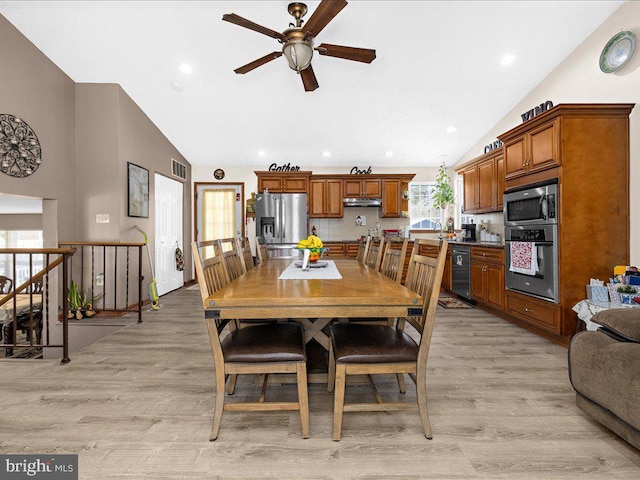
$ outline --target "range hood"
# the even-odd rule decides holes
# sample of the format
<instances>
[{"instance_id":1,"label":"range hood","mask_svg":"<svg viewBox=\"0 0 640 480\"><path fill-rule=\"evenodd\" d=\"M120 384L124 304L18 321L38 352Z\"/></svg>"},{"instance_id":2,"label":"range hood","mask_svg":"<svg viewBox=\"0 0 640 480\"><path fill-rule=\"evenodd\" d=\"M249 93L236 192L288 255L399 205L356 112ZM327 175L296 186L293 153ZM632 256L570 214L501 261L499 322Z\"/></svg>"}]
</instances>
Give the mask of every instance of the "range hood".
<instances>
[{"instance_id":1,"label":"range hood","mask_svg":"<svg viewBox=\"0 0 640 480\"><path fill-rule=\"evenodd\" d=\"M382 203L381 198L343 198L343 205L346 207L380 207Z\"/></svg>"}]
</instances>

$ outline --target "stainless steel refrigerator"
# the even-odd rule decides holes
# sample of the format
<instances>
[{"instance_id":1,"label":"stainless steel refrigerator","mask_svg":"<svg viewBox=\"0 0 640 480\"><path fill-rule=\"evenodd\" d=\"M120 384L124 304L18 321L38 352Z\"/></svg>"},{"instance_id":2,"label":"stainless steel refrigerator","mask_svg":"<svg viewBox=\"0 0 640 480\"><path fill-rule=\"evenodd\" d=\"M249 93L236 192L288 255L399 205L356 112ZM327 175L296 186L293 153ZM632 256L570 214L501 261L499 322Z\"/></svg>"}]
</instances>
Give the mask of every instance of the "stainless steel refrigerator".
<instances>
[{"instance_id":1,"label":"stainless steel refrigerator","mask_svg":"<svg viewBox=\"0 0 640 480\"><path fill-rule=\"evenodd\" d=\"M256 219L256 235L261 243L266 244L271 256L298 256L299 252L296 248L298 242L307 237L308 227L307 200L307 194L299 193L265 193L256 195L255 207Z\"/></svg>"}]
</instances>

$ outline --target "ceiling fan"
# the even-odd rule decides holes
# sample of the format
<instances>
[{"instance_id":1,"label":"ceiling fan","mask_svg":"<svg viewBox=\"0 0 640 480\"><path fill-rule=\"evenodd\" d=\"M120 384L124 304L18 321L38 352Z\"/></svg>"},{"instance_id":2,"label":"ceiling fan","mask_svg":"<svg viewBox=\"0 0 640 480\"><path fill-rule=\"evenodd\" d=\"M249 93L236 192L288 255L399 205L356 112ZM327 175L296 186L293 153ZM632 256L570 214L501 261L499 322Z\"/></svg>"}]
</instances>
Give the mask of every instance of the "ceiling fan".
<instances>
[{"instance_id":1,"label":"ceiling fan","mask_svg":"<svg viewBox=\"0 0 640 480\"><path fill-rule=\"evenodd\" d=\"M372 49L357 48L323 43L314 48L313 40L326 26L347 4L347 0L322 0L307 22L302 19L306 14L308 10L304 3L296 2L288 4L288 11L296 20L296 24L290 23L290 27L281 33L262 26L232 13L223 15L223 20L253 30L276 39L279 43L283 44L282 51L275 51L234 70L238 74L245 74L279 57L284 54L290 67L301 75L305 91L313 91L319 86L311 65L313 49L322 55L367 63L371 63L376 57L376 52Z\"/></svg>"}]
</instances>

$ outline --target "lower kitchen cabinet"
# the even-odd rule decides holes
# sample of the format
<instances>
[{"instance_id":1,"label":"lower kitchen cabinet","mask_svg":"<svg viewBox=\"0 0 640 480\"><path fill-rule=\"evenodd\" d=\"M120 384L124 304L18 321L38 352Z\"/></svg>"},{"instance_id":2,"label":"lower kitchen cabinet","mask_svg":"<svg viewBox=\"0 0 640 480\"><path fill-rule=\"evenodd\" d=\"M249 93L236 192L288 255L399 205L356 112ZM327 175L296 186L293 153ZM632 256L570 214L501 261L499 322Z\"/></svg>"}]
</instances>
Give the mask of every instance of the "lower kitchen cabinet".
<instances>
[{"instance_id":1,"label":"lower kitchen cabinet","mask_svg":"<svg viewBox=\"0 0 640 480\"><path fill-rule=\"evenodd\" d=\"M441 288L443 288L450 291L452 287L452 272L451 265L452 247L453 246L449 245L447 255L445 261L444 270L442 279Z\"/></svg>"},{"instance_id":2,"label":"lower kitchen cabinet","mask_svg":"<svg viewBox=\"0 0 640 480\"><path fill-rule=\"evenodd\" d=\"M504 306L504 250L496 248L471 247L470 278L470 284L471 298L495 309L503 310Z\"/></svg>"},{"instance_id":3,"label":"lower kitchen cabinet","mask_svg":"<svg viewBox=\"0 0 640 480\"><path fill-rule=\"evenodd\" d=\"M323 256L327 258L344 258L346 254L346 244L342 242L325 242L322 246L330 249L324 252Z\"/></svg>"},{"instance_id":4,"label":"lower kitchen cabinet","mask_svg":"<svg viewBox=\"0 0 640 480\"><path fill-rule=\"evenodd\" d=\"M507 290L505 295L506 301L506 312L511 315L527 323L538 327L546 331L558 334L561 332L561 326L559 320L559 306L550 302L535 298L530 296Z\"/></svg>"}]
</instances>

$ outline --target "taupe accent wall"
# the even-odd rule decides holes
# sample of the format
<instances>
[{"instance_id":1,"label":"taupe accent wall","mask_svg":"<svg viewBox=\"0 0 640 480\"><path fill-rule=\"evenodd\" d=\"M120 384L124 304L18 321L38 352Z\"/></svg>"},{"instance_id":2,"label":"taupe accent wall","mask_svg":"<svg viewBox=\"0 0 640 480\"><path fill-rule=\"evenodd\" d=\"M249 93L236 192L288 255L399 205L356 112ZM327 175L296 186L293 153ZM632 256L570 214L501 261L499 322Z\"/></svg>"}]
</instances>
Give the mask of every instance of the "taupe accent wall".
<instances>
[{"instance_id":1,"label":"taupe accent wall","mask_svg":"<svg viewBox=\"0 0 640 480\"><path fill-rule=\"evenodd\" d=\"M3 69L0 91L0 113L10 113L21 117L34 129L41 143L43 163L29 178L19 179L0 174L0 192L58 200L57 238L44 242L50 245L52 241L107 241L142 242L142 236L133 227L137 224L148 233L153 257L154 221L154 174L159 173L171 178L171 157L187 165L187 179L184 183L183 215L184 257L190 258L191 226L191 168L189 163L164 136L147 116L118 84L77 84L63 72L21 34L7 19L0 15L0 64L10 67L10 71ZM150 218L127 217L127 162L135 163L149 170ZM193 279L191 262L185 262L184 280ZM109 214L109 224L96 224L96 214ZM146 253L143 264L145 279L151 279Z\"/></svg>"}]
</instances>

